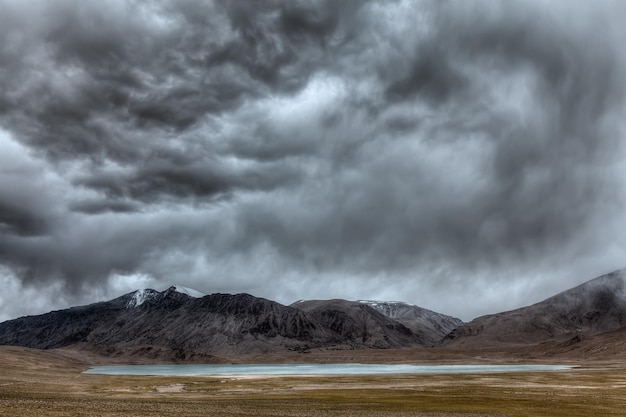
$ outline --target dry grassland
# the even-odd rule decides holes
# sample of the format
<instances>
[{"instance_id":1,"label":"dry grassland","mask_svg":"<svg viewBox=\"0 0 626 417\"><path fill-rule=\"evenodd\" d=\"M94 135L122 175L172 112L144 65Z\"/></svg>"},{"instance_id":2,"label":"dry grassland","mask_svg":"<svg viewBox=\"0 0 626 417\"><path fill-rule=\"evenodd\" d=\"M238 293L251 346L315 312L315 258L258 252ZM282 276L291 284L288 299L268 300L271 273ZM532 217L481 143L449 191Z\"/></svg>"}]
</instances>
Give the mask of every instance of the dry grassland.
<instances>
[{"instance_id":1,"label":"dry grassland","mask_svg":"<svg viewBox=\"0 0 626 417\"><path fill-rule=\"evenodd\" d=\"M626 370L621 362L596 363L591 367L559 372L461 375L429 375L238 378L232 377L155 377L88 375L80 373L90 364L98 360L73 351L40 351L17 348L0 347L0 416L100 416L104 417L167 416L213 416L217 417L250 416L365 416L417 416L432 417L455 416L471 417L486 416L626 416Z\"/></svg>"}]
</instances>

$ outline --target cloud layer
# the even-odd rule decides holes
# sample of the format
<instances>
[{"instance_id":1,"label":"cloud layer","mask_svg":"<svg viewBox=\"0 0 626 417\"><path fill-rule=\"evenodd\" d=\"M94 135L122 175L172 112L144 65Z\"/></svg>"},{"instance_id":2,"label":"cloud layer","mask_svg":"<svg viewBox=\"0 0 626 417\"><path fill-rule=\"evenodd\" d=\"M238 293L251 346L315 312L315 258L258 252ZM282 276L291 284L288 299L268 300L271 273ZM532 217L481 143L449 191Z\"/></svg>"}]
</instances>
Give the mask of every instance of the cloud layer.
<instances>
[{"instance_id":1,"label":"cloud layer","mask_svg":"<svg viewBox=\"0 0 626 417\"><path fill-rule=\"evenodd\" d=\"M285 302L315 297L400 299L467 318L532 302L614 268L626 266L624 228L624 123L625 63L621 48L626 7L617 1L583 3L531 1L407 1L227 2L185 1L27 2L1 0L0 83L0 278L12 291L1 296L0 319L113 295L145 284L160 288L174 281L207 292L247 292ZM12 304L14 292L46 288L34 306Z\"/></svg>"}]
</instances>

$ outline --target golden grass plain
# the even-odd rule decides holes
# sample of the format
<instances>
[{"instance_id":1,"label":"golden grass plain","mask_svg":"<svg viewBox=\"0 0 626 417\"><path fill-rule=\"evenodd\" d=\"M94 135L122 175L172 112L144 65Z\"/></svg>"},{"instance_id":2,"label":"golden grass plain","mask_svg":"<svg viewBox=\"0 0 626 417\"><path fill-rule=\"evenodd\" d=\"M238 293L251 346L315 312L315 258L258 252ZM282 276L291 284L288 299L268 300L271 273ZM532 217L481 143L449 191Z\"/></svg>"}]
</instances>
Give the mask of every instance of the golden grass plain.
<instances>
[{"instance_id":1,"label":"golden grass plain","mask_svg":"<svg viewBox=\"0 0 626 417\"><path fill-rule=\"evenodd\" d=\"M12 347L0 347L0 416L96 416L100 417L178 416L288 416L292 417L343 416L376 417L380 416L467 417L490 416L626 416L626 368L623 360L595 361L568 371L483 374L363 376L305 376L244 378L238 377L183 377L115 376L82 374L91 364L105 364L109 359L77 350L43 351ZM296 355L284 359L293 362L307 360L332 362L352 360L364 362L367 357L376 362L420 362L417 358L427 356L422 352L362 352L332 353L303 358ZM429 361L452 363L489 362L485 355L472 358L451 354L448 359L441 357ZM240 359L247 362L276 361L278 357L253 357ZM504 355L493 359L494 363L507 362ZM568 363L582 365L580 360Z\"/></svg>"}]
</instances>

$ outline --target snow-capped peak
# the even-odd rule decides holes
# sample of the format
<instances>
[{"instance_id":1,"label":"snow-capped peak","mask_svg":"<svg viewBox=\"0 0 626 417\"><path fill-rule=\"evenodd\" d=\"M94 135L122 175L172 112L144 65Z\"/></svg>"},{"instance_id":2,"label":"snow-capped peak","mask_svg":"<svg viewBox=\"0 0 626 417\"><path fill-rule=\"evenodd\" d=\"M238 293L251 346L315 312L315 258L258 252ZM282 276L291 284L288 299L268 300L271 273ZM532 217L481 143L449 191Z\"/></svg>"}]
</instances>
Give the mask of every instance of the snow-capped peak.
<instances>
[{"instance_id":1,"label":"snow-capped peak","mask_svg":"<svg viewBox=\"0 0 626 417\"><path fill-rule=\"evenodd\" d=\"M147 301L162 297L168 293L174 292L182 294L192 298L203 298L206 294L194 289L178 285L173 285L161 292L151 289L140 289L135 291L132 295L127 304L126 308L135 308L141 305Z\"/></svg>"}]
</instances>

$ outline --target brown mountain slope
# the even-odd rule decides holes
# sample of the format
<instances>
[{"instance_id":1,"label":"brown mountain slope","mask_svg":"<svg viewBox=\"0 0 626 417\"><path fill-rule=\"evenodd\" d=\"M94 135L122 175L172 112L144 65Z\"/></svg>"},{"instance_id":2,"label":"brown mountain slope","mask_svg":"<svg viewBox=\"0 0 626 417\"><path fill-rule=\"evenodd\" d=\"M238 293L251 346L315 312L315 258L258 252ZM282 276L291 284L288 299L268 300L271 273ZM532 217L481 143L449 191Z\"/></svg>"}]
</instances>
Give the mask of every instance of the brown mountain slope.
<instances>
[{"instance_id":1,"label":"brown mountain slope","mask_svg":"<svg viewBox=\"0 0 626 417\"><path fill-rule=\"evenodd\" d=\"M602 276L530 306L496 314L479 317L451 332L444 341L445 345L452 346L479 347L505 345L530 345L550 341L565 341L578 336L583 337L616 330L626 325L626 306L625 283L621 270Z\"/></svg>"}]
</instances>

